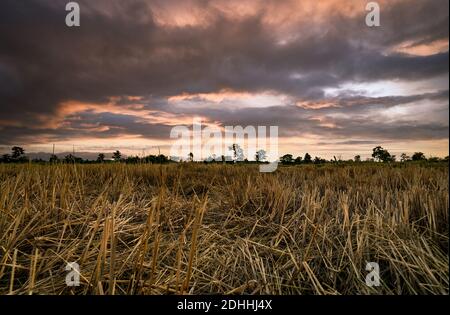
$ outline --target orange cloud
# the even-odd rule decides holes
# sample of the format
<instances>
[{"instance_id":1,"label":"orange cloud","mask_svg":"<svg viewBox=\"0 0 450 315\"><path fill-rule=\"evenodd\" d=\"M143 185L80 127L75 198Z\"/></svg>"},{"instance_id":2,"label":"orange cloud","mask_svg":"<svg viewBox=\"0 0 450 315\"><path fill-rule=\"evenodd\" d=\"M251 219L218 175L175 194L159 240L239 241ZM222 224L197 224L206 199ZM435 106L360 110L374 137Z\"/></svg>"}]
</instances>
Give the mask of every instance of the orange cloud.
<instances>
[{"instance_id":1,"label":"orange cloud","mask_svg":"<svg viewBox=\"0 0 450 315\"><path fill-rule=\"evenodd\" d=\"M236 92L229 90L222 90L218 92L192 94L186 93L169 97L168 100L170 102L175 102L187 100L200 99L216 103L220 103L225 99L241 99L248 98L252 96L252 94L247 92Z\"/></svg>"},{"instance_id":2,"label":"orange cloud","mask_svg":"<svg viewBox=\"0 0 450 315\"><path fill-rule=\"evenodd\" d=\"M192 116L172 114L167 112L145 109L144 104L136 104L118 105L116 102L120 99L113 97L106 103L88 103L76 101L68 101L60 104L55 115L51 117L39 117L40 120L44 122L43 127L48 128L55 129L63 126L66 117L71 116L88 111L95 114L110 113L120 115L128 115L137 117L137 121L154 124L177 125L188 124L192 124ZM140 98L134 97L129 97L128 100L141 100Z\"/></svg>"},{"instance_id":3,"label":"orange cloud","mask_svg":"<svg viewBox=\"0 0 450 315\"><path fill-rule=\"evenodd\" d=\"M339 106L331 100L323 99L325 100L311 101L300 101L296 102L296 105L299 107L306 109L318 109L336 107L341 107Z\"/></svg>"},{"instance_id":4,"label":"orange cloud","mask_svg":"<svg viewBox=\"0 0 450 315\"><path fill-rule=\"evenodd\" d=\"M414 42L408 41L395 46L390 51L395 52L419 56L427 56L448 51L449 49L449 43L448 39L441 39L425 44L415 44Z\"/></svg>"}]
</instances>

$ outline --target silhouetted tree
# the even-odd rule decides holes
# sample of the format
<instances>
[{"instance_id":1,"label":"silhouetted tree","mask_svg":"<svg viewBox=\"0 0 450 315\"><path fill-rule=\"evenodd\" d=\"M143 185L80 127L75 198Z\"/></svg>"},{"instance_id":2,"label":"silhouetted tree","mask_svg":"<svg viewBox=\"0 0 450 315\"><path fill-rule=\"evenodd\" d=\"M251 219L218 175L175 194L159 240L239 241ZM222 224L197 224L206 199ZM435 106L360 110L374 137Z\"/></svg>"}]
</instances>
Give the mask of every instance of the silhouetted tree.
<instances>
[{"instance_id":1,"label":"silhouetted tree","mask_svg":"<svg viewBox=\"0 0 450 315\"><path fill-rule=\"evenodd\" d=\"M52 163L56 163L60 160L59 159L55 154L52 154L49 159L49 162Z\"/></svg>"},{"instance_id":2,"label":"silhouetted tree","mask_svg":"<svg viewBox=\"0 0 450 315\"><path fill-rule=\"evenodd\" d=\"M400 156L400 161L402 162L406 162L410 160L411 159L406 153L402 153Z\"/></svg>"},{"instance_id":3,"label":"silhouetted tree","mask_svg":"<svg viewBox=\"0 0 450 315\"><path fill-rule=\"evenodd\" d=\"M295 164L301 164L302 162L302 157L298 156L297 156L294 161Z\"/></svg>"},{"instance_id":4,"label":"silhouetted tree","mask_svg":"<svg viewBox=\"0 0 450 315\"><path fill-rule=\"evenodd\" d=\"M10 155L9 154L6 154L2 155L2 156L0 160L0 162L5 163L10 163L12 160Z\"/></svg>"},{"instance_id":5,"label":"silhouetted tree","mask_svg":"<svg viewBox=\"0 0 450 315\"><path fill-rule=\"evenodd\" d=\"M147 163L149 163L156 164L165 163L169 162L169 158L166 156L162 154L157 155L159 156L153 155L146 156L143 160Z\"/></svg>"},{"instance_id":6,"label":"silhouetted tree","mask_svg":"<svg viewBox=\"0 0 450 315\"><path fill-rule=\"evenodd\" d=\"M426 160L429 162L439 162L442 160L438 157L432 157L434 156L430 157Z\"/></svg>"},{"instance_id":7,"label":"silhouetted tree","mask_svg":"<svg viewBox=\"0 0 450 315\"><path fill-rule=\"evenodd\" d=\"M311 155L308 153L306 153L303 159L304 163L311 163L312 161Z\"/></svg>"},{"instance_id":8,"label":"silhouetted tree","mask_svg":"<svg viewBox=\"0 0 450 315\"><path fill-rule=\"evenodd\" d=\"M359 155L355 155L354 157L354 161L357 162L361 162L361 156Z\"/></svg>"},{"instance_id":9,"label":"silhouetted tree","mask_svg":"<svg viewBox=\"0 0 450 315\"><path fill-rule=\"evenodd\" d=\"M102 163L103 163L105 159L105 155L102 153L100 153L97 158L97 162Z\"/></svg>"},{"instance_id":10,"label":"silhouetted tree","mask_svg":"<svg viewBox=\"0 0 450 315\"><path fill-rule=\"evenodd\" d=\"M375 160L385 162L390 162L395 161L395 155L391 155L388 151L384 149L380 146L378 146L373 149L373 151L372 156Z\"/></svg>"},{"instance_id":11,"label":"silhouetted tree","mask_svg":"<svg viewBox=\"0 0 450 315\"><path fill-rule=\"evenodd\" d=\"M293 161L293 155L291 154L286 154L281 157L280 158L280 162L283 164L291 164Z\"/></svg>"},{"instance_id":12,"label":"silhouetted tree","mask_svg":"<svg viewBox=\"0 0 450 315\"><path fill-rule=\"evenodd\" d=\"M12 151L11 155L5 155L4 154L5 162L12 162L16 163L21 162L27 162L28 160L28 159L25 155L25 150L22 148L17 146L13 146L15 147L12 147Z\"/></svg>"},{"instance_id":13,"label":"silhouetted tree","mask_svg":"<svg viewBox=\"0 0 450 315\"><path fill-rule=\"evenodd\" d=\"M321 164L326 163L326 160L316 156L314 159L313 163L316 164Z\"/></svg>"},{"instance_id":14,"label":"silhouetted tree","mask_svg":"<svg viewBox=\"0 0 450 315\"><path fill-rule=\"evenodd\" d=\"M15 145L12 149L12 159L18 160L19 159L25 154L25 150L23 148L16 146Z\"/></svg>"},{"instance_id":15,"label":"silhouetted tree","mask_svg":"<svg viewBox=\"0 0 450 315\"><path fill-rule=\"evenodd\" d=\"M125 159L125 163L130 164L135 164L139 163L140 159L138 156L129 156Z\"/></svg>"},{"instance_id":16,"label":"silhouetted tree","mask_svg":"<svg viewBox=\"0 0 450 315\"><path fill-rule=\"evenodd\" d=\"M165 163L169 161L168 157L162 154L159 154L157 157L157 163Z\"/></svg>"},{"instance_id":17,"label":"silhouetted tree","mask_svg":"<svg viewBox=\"0 0 450 315\"><path fill-rule=\"evenodd\" d=\"M118 150L114 152L112 157L114 161L120 161L122 157L121 152Z\"/></svg>"},{"instance_id":18,"label":"silhouetted tree","mask_svg":"<svg viewBox=\"0 0 450 315\"><path fill-rule=\"evenodd\" d=\"M190 152L188 156L189 156L189 161L192 162L193 162L194 156L192 152Z\"/></svg>"},{"instance_id":19,"label":"silhouetted tree","mask_svg":"<svg viewBox=\"0 0 450 315\"><path fill-rule=\"evenodd\" d=\"M426 158L424 154L425 153L419 152L415 152L412 156L412 160L415 161L422 161L426 160Z\"/></svg>"},{"instance_id":20,"label":"silhouetted tree","mask_svg":"<svg viewBox=\"0 0 450 315\"><path fill-rule=\"evenodd\" d=\"M70 154L66 156L65 155L64 162L67 163L82 163L83 161L83 159L75 156L71 154Z\"/></svg>"}]
</instances>

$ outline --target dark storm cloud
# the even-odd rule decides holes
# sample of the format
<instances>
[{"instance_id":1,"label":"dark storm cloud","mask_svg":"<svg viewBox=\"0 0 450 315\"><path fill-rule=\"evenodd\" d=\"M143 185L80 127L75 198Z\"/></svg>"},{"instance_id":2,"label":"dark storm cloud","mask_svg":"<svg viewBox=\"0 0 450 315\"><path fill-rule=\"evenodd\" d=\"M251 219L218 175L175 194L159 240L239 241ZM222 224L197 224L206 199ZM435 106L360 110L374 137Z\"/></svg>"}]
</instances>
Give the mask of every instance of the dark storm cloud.
<instances>
[{"instance_id":1,"label":"dark storm cloud","mask_svg":"<svg viewBox=\"0 0 450 315\"><path fill-rule=\"evenodd\" d=\"M324 99L324 88L336 87L348 81L369 82L380 80L422 80L448 73L448 52L424 56L412 56L388 51L391 47L406 41L418 44L448 38L448 1L408 1L382 6L382 28L370 29L363 24L365 11L350 18L335 12L316 25L311 25L311 21L296 20L290 31L296 39L280 44L279 34L263 21L271 13L266 10L238 19L226 15L207 1L189 1L190 5L208 12L207 25L168 26L158 23L152 8L162 4L158 1L79 1L82 11L80 28L69 28L64 25L66 0L45 1L41 0L3 0L0 5L0 126L3 126L0 143L11 143L28 140L37 134L56 140L89 135L102 138L124 134L134 134L149 138L158 138L168 135L169 125L144 123L131 116L109 114L81 113L81 124L69 118L61 129L49 129L42 118L55 116L60 103L71 100L98 103L107 102L111 96L142 96L153 101L146 103L146 108L171 111L164 99L169 96L185 93L208 93L227 89L252 92L271 91L313 101ZM203 114L224 124L283 125L285 135L297 135L304 129L325 135L330 131L311 118L311 112L294 106L280 106L264 109L245 109L235 112L224 110L208 109ZM432 138L443 137L443 129L449 128L441 125L397 126L391 128L367 121L345 122L347 131L332 131L337 137L343 137L354 131L376 136ZM337 102L343 112L400 102L389 98L373 100L344 98ZM110 128L102 131L86 127L91 124ZM123 97L117 104L127 105L133 102ZM170 0L168 8L177 8L177 2ZM16 127L6 126L5 121L16 122Z\"/></svg>"},{"instance_id":2,"label":"dark storm cloud","mask_svg":"<svg viewBox=\"0 0 450 315\"><path fill-rule=\"evenodd\" d=\"M382 42L385 44L394 44L403 41L410 41L416 44L423 44L430 43L436 40L443 39L448 39L449 33L449 14L448 16L449 5L449 1L404 1L395 3L391 6L383 7L383 26L390 32L383 34L384 38Z\"/></svg>"}]
</instances>

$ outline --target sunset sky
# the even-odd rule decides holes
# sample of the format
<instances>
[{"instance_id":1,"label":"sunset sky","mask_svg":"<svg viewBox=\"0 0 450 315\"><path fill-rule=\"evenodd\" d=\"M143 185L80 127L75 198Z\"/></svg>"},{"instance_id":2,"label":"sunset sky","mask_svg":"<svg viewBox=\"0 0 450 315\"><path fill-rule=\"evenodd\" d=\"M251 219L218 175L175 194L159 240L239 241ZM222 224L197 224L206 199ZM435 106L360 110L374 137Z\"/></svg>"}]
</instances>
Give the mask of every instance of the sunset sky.
<instances>
[{"instance_id":1,"label":"sunset sky","mask_svg":"<svg viewBox=\"0 0 450 315\"><path fill-rule=\"evenodd\" d=\"M51 151L54 143L58 151L71 151L74 144L77 151L108 152L118 149L127 154L156 153L158 145L163 153L169 152L171 127L191 123L194 117L201 117L206 124L217 126L279 126L279 152L303 156L305 152L326 158L336 155L351 159L356 153L368 158L374 146L381 145L394 154L422 151L428 156L447 156L449 140L449 29L449 0L377 1L381 9L381 27L367 27L365 21L367 0L341 1L220 0L214 1L78 0L81 10L81 26L69 28L65 24L65 0L0 0L0 152L7 152L12 145L24 146L28 152Z\"/></svg>"}]
</instances>

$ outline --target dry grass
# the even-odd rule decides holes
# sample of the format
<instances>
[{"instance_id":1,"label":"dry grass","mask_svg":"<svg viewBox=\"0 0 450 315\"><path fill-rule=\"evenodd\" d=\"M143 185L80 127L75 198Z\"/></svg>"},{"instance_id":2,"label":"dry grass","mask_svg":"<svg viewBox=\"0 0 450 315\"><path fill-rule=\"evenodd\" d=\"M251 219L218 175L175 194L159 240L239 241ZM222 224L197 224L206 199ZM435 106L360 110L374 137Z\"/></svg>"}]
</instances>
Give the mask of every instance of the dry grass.
<instances>
[{"instance_id":1,"label":"dry grass","mask_svg":"<svg viewBox=\"0 0 450 315\"><path fill-rule=\"evenodd\" d=\"M203 165L186 164L161 166L153 165L0 165L0 294L248 294L448 294L448 165L395 167L378 165L314 166L287 167L270 174L259 174L257 166ZM381 286L369 288L365 283L367 261L379 262L381 270ZM81 268L81 287L66 287L66 262L77 262Z\"/></svg>"}]
</instances>

